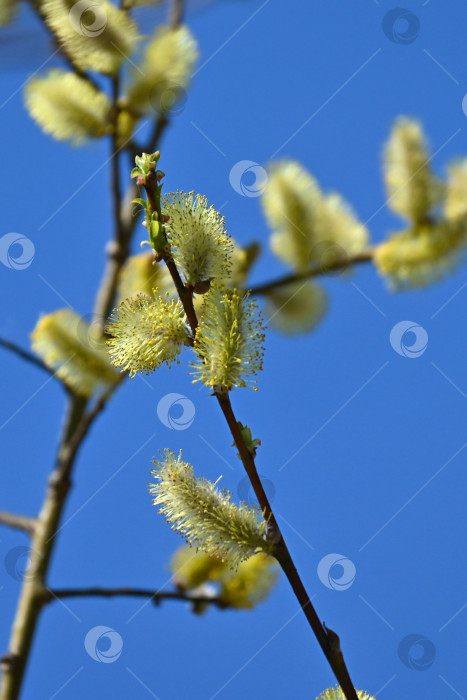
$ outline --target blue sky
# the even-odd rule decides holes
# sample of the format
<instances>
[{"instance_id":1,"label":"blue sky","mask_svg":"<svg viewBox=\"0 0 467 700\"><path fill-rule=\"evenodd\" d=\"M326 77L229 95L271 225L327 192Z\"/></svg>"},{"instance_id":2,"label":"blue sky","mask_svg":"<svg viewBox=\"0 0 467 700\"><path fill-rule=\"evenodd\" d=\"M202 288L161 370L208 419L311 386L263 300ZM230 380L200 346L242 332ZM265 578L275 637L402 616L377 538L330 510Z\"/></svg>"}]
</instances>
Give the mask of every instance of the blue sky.
<instances>
[{"instance_id":1,"label":"blue sky","mask_svg":"<svg viewBox=\"0 0 467 700\"><path fill-rule=\"evenodd\" d=\"M467 698L464 651L466 614L465 507L467 344L465 267L427 290L393 294L371 265L359 267L351 278L331 277L324 281L330 300L328 314L312 334L290 339L270 331L258 393L239 389L231 396L238 416L262 440L257 468L274 487L274 507L299 570L322 620L339 633L354 683L383 700ZM223 210L230 233L241 243L260 241L264 251L251 279L256 284L286 271L268 250L269 233L258 199L237 194L228 180L232 166L243 159L266 165L273 156L300 160L318 179L324 190L337 190L352 204L376 243L403 225L386 207L381 175L381 151L394 119L403 113L421 119L432 146L434 170L443 177L448 161L467 153L465 33L467 8L463 0L404 2L411 25L399 24L388 38L382 20L394 6L386 0L320 3L221 1L189 15L189 23L199 42L202 59L185 107L166 133L161 149L167 189L196 190ZM202 617L193 617L183 603L166 603L157 609L133 599L67 601L49 606L41 618L24 688L23 699L102 697L117 699L314 698L334 679L287 583L282 579L270 599L253 612L210 611ZM207 392L192 384L184 365L125 383L95 426L80 455L48 581L52 587L127 585L158 588L168 583L167 560L181 542L152 507L147 491L151 457L164 447L179 451L205 475L235 492L244 474L219 411ZM20 85L47 57L47 47L40 42L15 43L27 30L33 37L36 23L25 14L9 33L15 40L3 46L0 91L3 166L1 236L14 231L34 241L35 260L22 271L0 265L3 305L0 334L26 347L38 316L69 304L84 315L90 314L111 230L107 172L108 144L99 142L79 151L45 137L23 110ZM2 351L0 508L33 514L39 510L54 457L64 404L64 392L37 369ZM22 533L0 529L0 648L5 651L19 587L4 560L10 552L29 543ZM97 625L113 628L123 640L122 654L114 664L98 663L85 652L84 638ZM180 393L193 403L196 417L186 430L170 430L157 417L157 404L168 393ZM424 328L429 344L417 359L398 355L389 342L391 328L405 320ZM334 580L347 573L345 591L326 587L317 570L322 561ZM147 8L139 13L148 34L160 14Z\"/></svg>"}]
</instances>

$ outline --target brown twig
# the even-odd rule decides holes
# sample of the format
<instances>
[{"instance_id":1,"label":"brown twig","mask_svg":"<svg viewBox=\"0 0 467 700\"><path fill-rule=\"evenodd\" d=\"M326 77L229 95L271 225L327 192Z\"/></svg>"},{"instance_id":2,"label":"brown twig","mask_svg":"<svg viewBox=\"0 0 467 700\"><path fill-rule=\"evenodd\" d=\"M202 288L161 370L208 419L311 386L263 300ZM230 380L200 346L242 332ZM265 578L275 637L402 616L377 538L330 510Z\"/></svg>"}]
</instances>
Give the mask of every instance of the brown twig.
<instances>
[{"instance_id":1,"label":"brown twig","mask_svg":"<svg viewBox=\"0 0 467 700\"><path fill-rule=\"evenodd\" d=\"M208 604L223 608L228 607L220 598L216 597L197 595L192 595L183 591L156 591L149 589L139 589L127 587L106 588L94 587L93 588L75 589L57 589L53 590L49 589L44 592L44 602L49 603L62 598L93 597L114 597L118 596L141 597L150 599L155 605L159 605L163 600L176 600L183 601L195 604Z\"/></svg>"},{"instance_id":2,"label":"brown twig","mask_svg":"<svg viewBox=\"0 0 467 700\"><path fill-rule=\"evenodd\" d=\"M28 534L33 535L36 523L36 519L30 517L12 513L5 511L0 511L0 523L9 527L27 532Z\"/></svg>"},{"instance_id":3,"label":"brown twig","mask_svg":"<svg viewBox=\"0 0 467 700\"><path fill-rule=\"evenodd\" d=\"M274 544L273 554L286 575L308 621L344 693L347 700L358 700L356 692L345 664L341 650L331 643L331 638L322 624L316 612L293 561L266 495L256 468L254 456L248 449L231 405L229 394L216 392L216 397L224 414L245 469L249 477L259 503L268 522L268 537ZM334 633L334 638L339 637Z\"/></svg>"},{"instance_id":4,"label":"brown twig","mask_svg":"<svg viewBox=\"0 0 467 700\"><path fill-rule=\"evenodd\" d=\"M44 604L44 593L47 589L46 580L50 560L64 507L71 484L71 476L78 452L92 424L110 397L104 395L90 410L87 400L72 394L68 398L65 424L59 444L55 467L50 477L42 508L32 537L28 576L23 582L10 639L8 652L1 658L2 682L0 689L0 700L18 700L39 616ZM119 183L119 164L117 156L122 147L117 145L117 131L115 127L117 115L118 77L113 79L113 107L114 127L111 139L112 187L115 224L114 238L109 250L109 256L96 297L94 312L103 326L114 302L120 271L129 254L131 237L136 223L131 214L131 194L122 201ZM158 141L169 122L164 114L156 123L152 137ZM125 148L135 157L129 145Z\"/></svg>"},{"instance_id":5,"label":"brown twig","mask_svg":"<svg viewBox=\"0 0 467 700\"><path fill-rule=\"evenodd\" d=\"M115 222L115 230L113 239L107 244L107 261L102 283L95 303L95 315L100 321L101 327L103 327L113 307L121 270L130 253L130 245L138 218L134 213L134 208L132 200L138 197L139 191L135 180L132 180L122 198L118 176L115 171L115 163L112 168L112 180L113 202ZM155 123L153 131L146 145L140 147L133 144L128 149L130 160L134 163L134 157L142 152L153 152L159 144L163 134L169 123L167 116L164 114L159 117ZM112 140L114 153L120 150L114 136Z\"/></svg>"},{"instance_id":6,"label":"brown twig","mask_svg":"<svg viewBox=\"0 0 467 700\"><path fill-rule=\"evenodd\" d=\"M359 700L344 661L337 633L329 633L321 622L314 608L293 561L277 522L257 471L254 456L248 448L233 410L228 391L215 390L214 393L226 420L243 464L265 517L268 521L268 538L274 545L273 554L284 571L310 625L344 693L347 700ZM163 256L179 295L194 336L198 323L193 304L193 291L184 285L174 261L168 252ZM158 213L159 220L161 220L161 215L149 181L145 186L151 208Z\"/></svg>"},{"instance_id":7,"label":"brown twig","mask_svg":"<svg viewBox=\"0 0 467 700\"><path fill-rule=\"evenodd\" d=\"M359 264L365 263L373 260L374 256L374 248L369 248L361 252L352 256L341 258L327 264L314 266L305 272L301 273L294 273L280 277L265 283L249 288L252 296L261 296L284 286L319 276L324 276L338 271L347 269Z\"/></svg>"},{"instance_id":8,"label":"brown twig","mask_svg":"<svg viewBox=\"0 0 467 700\"><path fill-rule=\"evenodd\" d=\"M182 23L183 19L184 11L184 0L172 0L170 14L170 25L175 29Z\"/></svg>"},{"instance_id":9,"label":"brown twig","mask_svg":"<svg viewBox=\"0 0 467 700\"><path fill-rule=\"evenodd\" d=\"M31 353L25 350L19 346L15 343L5 339L0 338L0 346L14 353L22 359L32 364L51 375L55 376L55 372L45 365L41 360Z\"/></svg>"}]
</instances>

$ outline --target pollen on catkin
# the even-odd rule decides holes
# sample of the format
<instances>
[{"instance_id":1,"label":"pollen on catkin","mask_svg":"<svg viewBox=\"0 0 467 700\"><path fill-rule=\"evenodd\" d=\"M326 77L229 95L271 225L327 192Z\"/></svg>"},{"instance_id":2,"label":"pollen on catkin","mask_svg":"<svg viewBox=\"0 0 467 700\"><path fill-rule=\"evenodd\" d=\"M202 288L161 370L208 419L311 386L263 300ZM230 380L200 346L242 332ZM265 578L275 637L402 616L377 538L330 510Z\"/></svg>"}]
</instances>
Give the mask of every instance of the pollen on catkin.
<instances>
[{"instance_id":1,"label":"pollen on catkin","mask_svg":"<svg viewBox=\"0 0 467 700\"><path fill-rule=\"evenodd\" d=\"M144 112L156 112L160 114L173 108L175 103L182 97L188 86L199 55L197 43L187 26L182 25L176 28L165 26L159 26L156 30L145 49L142 60L135 68L128 85L126 97L121 102L133 110Z\"/></svg>"},{"instance_id":2,"label":"pollen on catkin","mask_svg":"<svg viewBox=\"0 0 467 700\"><path fill-rule=\"evenodd\" d=\"M420 227L414 230L410 229L394 235L375 249L374 261L378 271L388 279L390 287L394 289L405 289L425 286L440 279L448 272L455 268L463 260L467 246L467 217L461 217L457 219L443 221Z\"/></svg>"},{"instance_id":3,"label":"pollen on catkin","mask_svg":"<svg viewBox=\"0 0 467 700\"><path fill-rule=\"evenodd\" d=\"M215 285L205 297L201 313L201 321L196 332L194 348L197 360L191 364L196 381L201 381L206 385L212 387L216 386L228 390L234 387L255 387L256 381L253 377L262 369L264 349L262 344L265 339L263 322L255 303L249 300L248 294L241 296L237 292Z\"/></svg>"},{"instance_id":4,"label":"pollen on catkin","mask_svg":"<svg viewBox=\"0 0 467 700\"><path fill-rule=\"evenodd\" d=\"M154 497L153 504L159 506L159 511L176 532L183 535L189 542L208 554L224 561L233 568L259 551L267 553L271 550L271 545L266 541L267 523L259 508L242 503L238 506L231 502L232 493L220 490L208 479L195 477L192 465L182 460L181 454L176 458L174 453L166 448L161 454L162 460L153 459L154 468L151 473L159 482L155 484L150 484L150 492Z\"/></svg>"},{"instance_id":5,"label":"pollen on catkin","mask_svg":"<svg viewBox=\"0 0 467 700\"><path fill-rule=\"evenodd\" d=\"M448 175L446 187L446 194L444 202L444 212L447 219L451 220L456 219L467 215L467 158L465 158L453 163L448 167Z\"/></svg>"},{"instance_id":6,"label":"pollen on catkin","mask_svg":"<svg viewBox=\"0 0 467 700\"><path fill-rule=\"evenodd\" d=\"M77 145L91 138L99 138L105 135L109 129L109 117L110 103L107 96L84 79L74 73L53 68L46 76L32 78L28 83L25 89L25 98L26 106L31 116L45 132L58 140L67 140Z\"/></svg>"},{"instance_id":7,"label":"pollen on catkin","mask_svg":"<svg viewBox=\"0 0 467 700\"><path fill-rule=\"evenodd\" d=\"M186 317L180 301L170 300L167 292L165 301L155 290L152 297L142 294L123 300L111 317L111 323L105 328L111 337L107 342L109 353L115 366L120 367L132 377L138 372L149 374L166 362L170 366L189 339Z\"/></svg>"},{"instance_id":8,"label":"pollen on catkin","mask_svg":"<svg viewBox=\"0 0 467 700\"><path fill-rule=\"evenodd\" d=\"M165 225L167 239L170 245L172 256L181 273L186 285L194 287L201 282L206 282L216 278L225 278L230 274L233 251L233 243L225 229L224 219L208 202L204 196L178 191L163 198L163 214L170 218Z\"/></svg>"},{"instance_id":9,"label":"pollen on catkin","mask_svg":"<svg viewBox=\"0 0 467 700\"><path fill-rule=\"evenodd\" d=\"M76 2L76 0L41 0L40 10L46 24L78 68L84 71L88 70L97 71L107 74L114 74L122 63L131 55L139 39L137 26L128 13L107 0L94 0L88 3Z\"/></svg>"},{"instance_id":10,"label":"pollen on catkin","mask_svg":"<svg viewBox=\"0 0 467 700\"><path fill-rule=\"evenodd\" d=\"M443 193L441 183L433 174L430 167L430 159L423 130L418 122L402 116L396 122L386 145L384 155L384 175L388 198L388 205L396 213L415 223L423 223L430 211L439 201Z\"/></svg>"},{"instance_id":11,"label":"pollen on catkin","mask_svg":"<svg viewBox=\"0 0 467 700\"><path fill-rule=\"evenodd\" d=\"M315 178L298 162L284 160L271 164L269 178L262 197L263 210L268 221L273 230L270 240L271 247L275 255L293 267L299 272L304 272L321 260L323 244L339 246L342 256L350 256L362 250L368 242L368 232L364 224L360 222L347 202L337 193L323 194Z\"/></svg>"}]
</instances>

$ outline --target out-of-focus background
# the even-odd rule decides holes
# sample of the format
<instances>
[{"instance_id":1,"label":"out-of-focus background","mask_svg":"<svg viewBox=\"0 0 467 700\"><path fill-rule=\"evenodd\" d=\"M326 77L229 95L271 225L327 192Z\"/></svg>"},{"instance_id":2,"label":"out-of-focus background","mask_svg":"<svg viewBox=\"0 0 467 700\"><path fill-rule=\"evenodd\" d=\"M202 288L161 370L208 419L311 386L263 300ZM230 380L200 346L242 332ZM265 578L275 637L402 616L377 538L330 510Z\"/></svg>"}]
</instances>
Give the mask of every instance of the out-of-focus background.
<instances>
[{"instance_id":1,"label":"out-of-focus background","mask_svg":"<svg viewBox=\"0 0 467 700\"><path fill-rule=\"evenodd\" d=\"M382 700L445 700L467 697L465 666L466 589L465 530L465 472L467 456L466 269L461 267L445 281L418 292L390 293L372 265L364 265L351 276L337 275L323 280L331 301L326 317L311 334L288 338L270 330L258 393L237 389L231 397L239 417L262 441L257 460L291 550L321 618L339 633L353 681ZM246 0L191 4L187 19L203 54L187 100L160 144L167 191L178 189L199 191L224 213L230 233L243 245L257 239L265 248L251 278L257 284L287 271L268 250L269 231L257 197L249 196L247 172L243 189L231 185L232 166L244 159L265 166L273 158L299 159L316 177L325 191L336 190L349 200L377 243L403 224L387 210L381 176L381 151L394 119L401 114L420 118L430 139L434 170L444 177L446 163L467 151L465 30L467 7L464 1L408 0L388 29L387 13L395 8L386 0L314 3ZM166 602L157 609L136 599L72 600L52 604L42 616L24 688L23 700L98 697L173 700L314 698L334 680L287 582L282 578L269 600L253 612L211 611L194 617L184 603ZM50 583L56 587L123 585L159 588L170 583L166 563L180 542L153 508L147 490L151 457L164 447L179 451L205 475L245 498L242 468L219 410L206 389L193 384L183 364L126 383L95 426L81 454L54 557ZM0 334L26 347L39 315L68 305L89 315L105 258L104 247L111 234L107 143L101 142L76 151L45 136L23 110L21 84L43 64L60 65L40 28L24 6L19 21L0 35L0 123L2 136L1 235L13 232L29 237L35 248L34 260L21 271L0 264L2 303ZM2 351L0 508L34 514L40 506L55 450L65 400L61 388L33 367ZM0 534L0 648L5 651L20 585L20 559L28 544L26 535L2 527ZM86 633L99 624L117 631L124 646L116 663L97 663L84 649ZM390 342L391 329L403 320L425 329L429 342L418 358L398 354ZM195 420L175 430L158 419L157 404L169 393L180 394L192 402ZM147 34L165 17L163 9L143 8L137 14Z\"/></svg>"}]
</instances>

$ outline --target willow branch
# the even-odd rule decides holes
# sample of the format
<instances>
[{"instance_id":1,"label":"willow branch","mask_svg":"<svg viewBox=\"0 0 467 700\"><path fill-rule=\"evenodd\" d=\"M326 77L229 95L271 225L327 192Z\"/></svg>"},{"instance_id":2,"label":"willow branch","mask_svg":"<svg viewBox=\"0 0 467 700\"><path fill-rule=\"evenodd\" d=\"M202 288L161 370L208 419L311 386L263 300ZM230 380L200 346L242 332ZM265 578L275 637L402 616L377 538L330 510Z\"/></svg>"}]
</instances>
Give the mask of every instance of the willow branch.
<instances>
[{"instance_id":1,"label":"willow branch","mask_svg":"<svg viewBox=\"0 0 467 700\"><path fill-rule=\"evenodd\" d=\"M138 218L133 215L134 209L132 202L139 194L138 187L134 179L129 185L124 195L121 194L118 173L119 169L115 164L116 159L112 157L112 168L111 183L113 202L113 212L115 223L115 229L113 238L107 246L107 263L95 306L95 315L103 329L113 307L120 275L122 268L130 253L130 245ZM153 131L146 145L129 144L127 149L130 159L134 163L134 157L142 152L153 152L157 147L169 122L167 117L164 113L155 122ZM115 133L112 138L112 151L114 155L122 148L117 145L117 137Z\"/></svg>"},{"instance_id":2,"label":"willow branch","mask_svg":"<svg viewBox=\"0 0 467 700\"><path fill-rule=\"evenodd\" d=\"M217 597L197 595L191 595L182 591L156 591L149 589L139 589L127 587L107 588L94 587L92 588L47 590L44 594L44 602L49 603L62 598L99 597L115 597L120 596L149 598L155 605L159 605L163 600L177 600L191 603L206 604L210 604L222 608L228 607L221 599Z\"/></svg>"},{"instance_id":3,"label":"willow branch","mask_svg":"<svg viewBox=\"0 0 467 700\"><path fill-rule=\"evenodd\" d=\"M183 20L184 10L184 0L172 0L171 4L170 13L170 17L169 22L171 26L175 29L181 24Z\"/></svg>"},{"instance_id":4,"label":"willow branch","mask_svg":"<svg viewBox=\"0 0 467 700\"><path fill-rule=\"evenodd\" d=\"M228 392L215 389L214 393L229 427L243 465L252 485L261 508L268 523L268 538L274 545L273 553L287 577L292 588L327 660L344 693L347 700L359 700L344 660L338 635L331 630L327 630L321 622L299 575L281 532L257 471L254 456L248 449L231 404ZM168 253L164 258L177 290L194 335L198 322L194 308L192 291L184 286L175 264ZM150 186L146 185L149 203L153 211L157 211L155 199L152 195Z\"/></svg>"},{"instance_id":5,"label":"willow branch","mask_svg":"<svg viewBox=\"0 0 467 700\"><path fill-rule=\"evenodd\" d=\"M287 577L292 588L313 631L344 693L347 700L358 700L357 695L344 661L337 634L325 628L321 622L316 612L293 561L268 500L257 471L254 457L247 446L231 405L229 394L216 392L216 397L228 424L242 462L251 482L259 503L268 522L268 535L274 543L273 553Z\"/></svg>"},{"instance_id":6,"label":"willow branch","mask_svg":"<svg viewBox=\"0 0 467 700\"><path fill-rule=\"evenodd\" d=\"M8 653L2 658L1 665L3 680L0 693L1 700L18 700L26 665L40 612L43 604L42 599L46 576L56 534L70 485L70 476L76 450L69 449L74 433L79 427L86 408L86 400L71 395L68 402L66 419L57 455L55 469L50 478L44 501L31 542L31 552L29 562L28 576L23 582L10 640Z\"/></svg>"},{"instance_id":7,"label":"willow branch","mask_svg":"<svg viewBox=\"0 0 467 700\"><path fill-rule=\"evenodd\" d=\"M109 395L101 397L92 408L88 408L88 401L72 394L68 398L65 423L59 443L55 466L50 476L43 504L31 542L31 553L27 579L23 582L12 630L7 654L1 659L2 683L0 690L0 700L18 700L20 694L25 671L40 613L44 605L44 593L47 589L46 581L50 559L71 484L71 476L79 450L92 424L109 399ZM109 251L109 256L96 297L94 310L97 317L104 321L112 307L117 287L120 271L130 252L130 242L135 222L131 215L131 199L126 197L122 200L119 184L119 163L116 131L114 127L111 147L112 161L111 169L113 206L115 221L114 238ZM163 116L155 126L153 137L160 139L168 121ZM113 102L114 126L117 118L116 101L118 90L118 77L113 82Z\"/></svg>"},{"instance_id":8,"label":"willow branch","mask_svg":"<svg viewBox=\"0 0 467 700\"><path fill-rule=\"evenodd\" d=\"M0 524L2 524L12 528L21 530L31 535L34 534L34 530L36 523L36 519L30 517L12 513L5 511L0 511Z\"/></svg>"},{"instance_id":9,"label":"willow branch","mask_svg":"<svg viewBox=\"0 0 467 700\"><path fill-rule=\"evenodd\" d=\"M250 292L252 296L259 296L264 295L278 288L319 276L324 276L332 273L350 268L356 265L373 261L375 248L369 248L352 256L345 257L324 265L314 266L302 273L293 273L250 288Z\"/></svg>"},{"instance_id":10,"label":"willow branch","mask_svg":"<svg viewBox=\"0 0 467 700\"><path fill-rule=\"evenodd\" d=\"M55 376L55 372L48 367L38 358L30 352L25 350L13 342L2 338L0 338L0 346L12 352L22 359L32 364L51 375Z\"/></svg>"}]
</instances>

